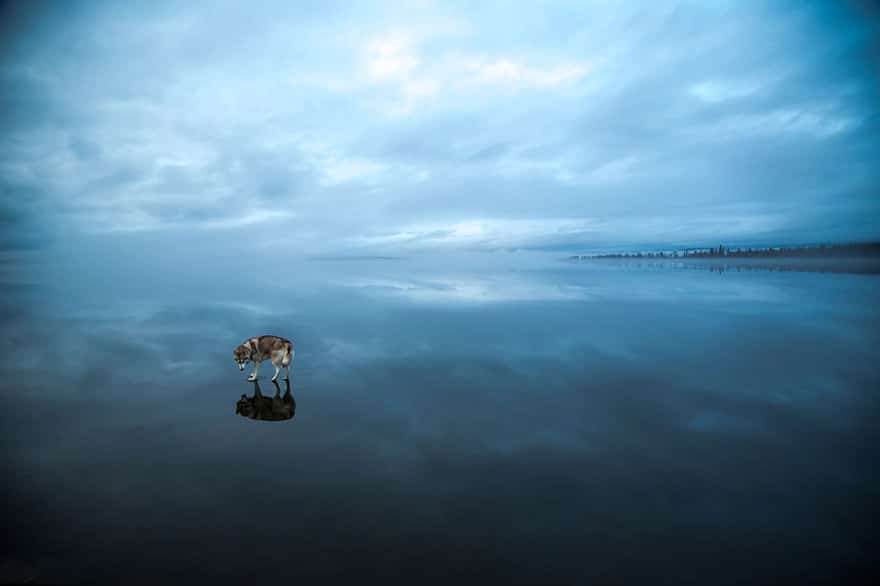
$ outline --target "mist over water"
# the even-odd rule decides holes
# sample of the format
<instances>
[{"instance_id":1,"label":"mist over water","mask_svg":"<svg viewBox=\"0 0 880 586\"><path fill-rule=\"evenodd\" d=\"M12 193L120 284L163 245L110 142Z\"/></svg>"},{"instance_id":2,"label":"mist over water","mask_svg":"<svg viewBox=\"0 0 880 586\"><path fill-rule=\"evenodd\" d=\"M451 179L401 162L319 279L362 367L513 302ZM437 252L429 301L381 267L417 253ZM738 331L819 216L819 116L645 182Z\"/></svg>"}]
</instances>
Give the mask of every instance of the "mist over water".
<instances>
[{"instance_id":1,"label":"mist over water","mask_svg":"<svg viewBox=\"0 0 880 586\"><path fill-rule=\"evenodd\" d=\"M850 576L866 568L877 541L869 518L877 503L876 453L880 279L872 275L753 271L710 271L596 262L566 263L554 255L499 253L458 258L320 259L250 265L231 254L208 256L182 245L176 260L142 255L133 263L123 246L96 256L55 253L17 282L7 274L2 329L4 518L14 540L6 545L4 573L41 581L287 581L305 577L409 579L437 583L459 578L570 583L592 578L611 583L650 578L677 583L738 583L779 579L818 581ZM232 348L258 333L288 336L297 346L291 386L296 416L286 421L258 421L234 414L241 395L255 392L232 361ZM272 397L271 367L262 366L261 390Z\"/></svg>"}]
</instances>

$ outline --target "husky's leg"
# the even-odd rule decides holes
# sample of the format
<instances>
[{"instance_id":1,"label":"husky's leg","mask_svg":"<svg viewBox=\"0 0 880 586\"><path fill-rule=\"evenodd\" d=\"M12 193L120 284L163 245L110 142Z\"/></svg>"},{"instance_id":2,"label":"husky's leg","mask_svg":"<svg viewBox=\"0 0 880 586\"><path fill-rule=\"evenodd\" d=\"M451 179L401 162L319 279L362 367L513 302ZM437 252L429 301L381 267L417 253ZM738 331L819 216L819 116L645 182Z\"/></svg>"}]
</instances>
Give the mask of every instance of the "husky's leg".
<instances>
[{"instance_id":1,"label":"husky's leg","mask_svg":"<svg viewBox=\"0 0 880 586\"><path fill-rule=\"evenodd\" d=\"M247 380L252 381L256 381L257 379L260 365L260 361L256 360L254 362L254 369L252 373Z\"/></svg>"},{"instance_id":2,"label":"husky's leg","mask_svg":"<svg viewBox=\"0 0 880 586\"><path fill-rule=\"evenodd\" d=\"M277 381L278 376L280 371L280 367L283 362L283 353L280 351L276 351L272 353L271 362L275 369L274 375L272 379L273 382Z\"/></svg>"},{"instance_id":3,"label":"husky's leg","mask_svg":"<svg viewBox=\"0 0 880 586\"><path fill-rule=\"evenodd\" d=\"M283 364L286 372L284 380L289 381L290 379L290 365L292 364L294 357L294 351L295 350L291 349L289 359L286 364Z\"/></svg>"}]
</instances>

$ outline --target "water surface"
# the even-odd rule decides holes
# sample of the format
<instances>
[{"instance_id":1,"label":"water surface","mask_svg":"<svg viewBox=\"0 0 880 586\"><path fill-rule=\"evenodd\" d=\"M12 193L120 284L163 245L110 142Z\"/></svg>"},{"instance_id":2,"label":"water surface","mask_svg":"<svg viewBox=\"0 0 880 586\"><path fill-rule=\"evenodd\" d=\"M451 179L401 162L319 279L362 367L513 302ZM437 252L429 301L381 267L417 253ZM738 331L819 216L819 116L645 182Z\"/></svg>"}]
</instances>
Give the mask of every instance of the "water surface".
<instances>
[{"instance_id":1,"label":"water surface","mask_svg":"<svg viewBox=\"0 0 880 586\"><path fill-rule=\"evenodd\" d=\"M116 267L71 261L29 272L32 282L6 275L2 327L4 517L8 536L2 557L4 578L78 582L245 581L281 582L310 577L446 583L451 579L568 583L594 578L613 583L640 579L676 583L809 582L840 578L866 569L877 544L870 517L877 504L876 454L880 278L874 275L752 271L716 272L500 255L461 263L419 259L319 259L242 274L218 263L190 272L146 258L131 262L122 255ZM266 333L288 336L297 344L292 386L296 417L265 422L235 415L239 399L255 392L232 362L231 349L248 336ZM261 387L265 398L276 393L264 366Z\"/></svg>"}]
</instances>

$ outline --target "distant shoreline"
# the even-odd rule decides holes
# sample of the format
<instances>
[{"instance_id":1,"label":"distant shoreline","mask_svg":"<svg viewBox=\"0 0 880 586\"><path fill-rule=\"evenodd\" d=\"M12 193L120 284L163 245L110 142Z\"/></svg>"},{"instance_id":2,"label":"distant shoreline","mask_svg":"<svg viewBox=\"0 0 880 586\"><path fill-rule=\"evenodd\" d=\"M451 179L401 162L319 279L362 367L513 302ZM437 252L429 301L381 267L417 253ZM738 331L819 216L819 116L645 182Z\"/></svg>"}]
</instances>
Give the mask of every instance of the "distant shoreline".
<instances>
[{"instance_id":1,"label":"distant shoreline","mask_svg":"<svg viewBox=\"0 0 880 586\"><path fill-rule=\"evenodd\" d=\"M831 244L792 246L742 247L731 247L720 245L716 248L710 247L691 247L674 250L646 251L577 255L568 256L568 260L607 259L811 259L857 259L861 258L880 259L880 242L867 242L863 243Z\"/></svg>"},{"instance_id":2,"label":"distant shoreline","mask_svg":"<svg viewBox=\"0 0 880 586\"><path fill-rule=\"evenodd\" d=\"M880 274L880 242L865 243L801 246L797 247L727 248L722 245L716 248L691 248L672 251L638 252L569 256L568 260L573 262L586 261L623 261L628 266L637 266L641 268L675 268L689 270L704 270L722 273L748 271L781 271L839 273L870 275Z\"/></svg>"}]
</instances>

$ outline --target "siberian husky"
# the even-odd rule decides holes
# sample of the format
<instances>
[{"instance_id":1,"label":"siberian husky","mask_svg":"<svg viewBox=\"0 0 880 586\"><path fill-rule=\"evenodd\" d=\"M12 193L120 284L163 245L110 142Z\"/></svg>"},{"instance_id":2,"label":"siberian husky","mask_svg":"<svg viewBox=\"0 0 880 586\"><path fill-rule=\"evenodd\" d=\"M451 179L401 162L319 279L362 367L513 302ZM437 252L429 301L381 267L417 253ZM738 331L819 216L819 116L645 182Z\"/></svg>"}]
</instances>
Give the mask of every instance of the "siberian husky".
<instances>
[{"instance_id":1,"label":"siberian husky","mask_svg":"<svg viewBox=\"0 0 880 586\"><path fill-rule=\"evenodd\" d=\"M247 381L256 381L261 361L271 359L272 363L275 368L275 373L272 379L273 382L277 380L281 367L285 368L286 374L284 380L290 380L290 365L294 357L294 350L292 342L284 338L270 335L251 337L233 350L234 361L239 365L239 370L243 371L247 362L251 361L255 364L253 371Z\"/></svg>"}]
</instances>

